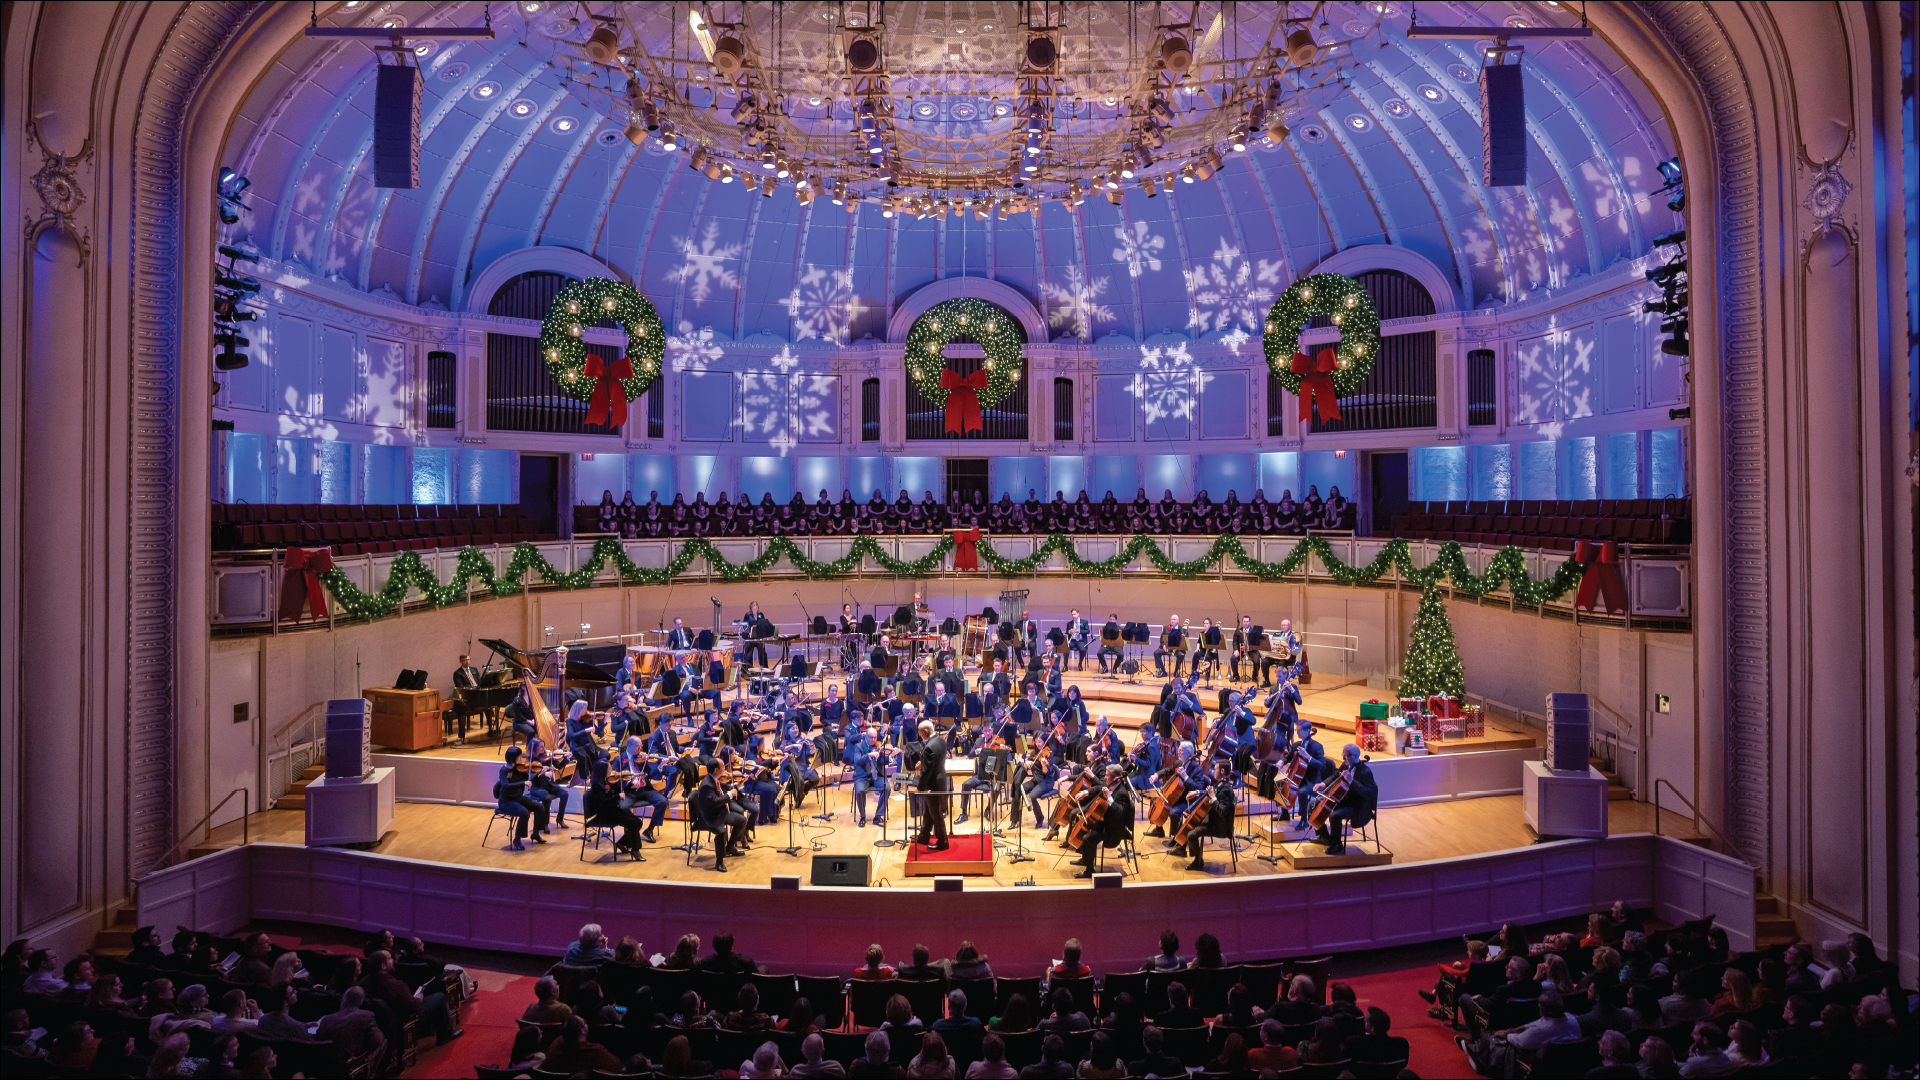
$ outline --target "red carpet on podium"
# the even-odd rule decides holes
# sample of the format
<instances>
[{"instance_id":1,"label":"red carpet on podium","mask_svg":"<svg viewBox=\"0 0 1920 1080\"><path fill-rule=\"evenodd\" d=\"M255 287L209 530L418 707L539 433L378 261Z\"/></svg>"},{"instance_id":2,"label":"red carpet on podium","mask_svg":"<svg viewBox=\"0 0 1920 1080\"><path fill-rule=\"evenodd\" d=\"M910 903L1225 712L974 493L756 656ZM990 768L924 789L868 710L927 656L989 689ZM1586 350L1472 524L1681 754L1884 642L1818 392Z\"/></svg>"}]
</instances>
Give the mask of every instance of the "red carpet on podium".
<instances>
[{"instance_id":1,"label":"red carpet on podium","mask_svg":"<svg viewBox=\"0 0 1920 1080\"><path fill-rule=\"evenodd\" d=\"M917 843L910 845L906 856L907 864L905 872L909 875L955 874L991 874L994 860L993 836L988 833L951 834L947 849L935 851Z\"/></svg>"}]
</instances>

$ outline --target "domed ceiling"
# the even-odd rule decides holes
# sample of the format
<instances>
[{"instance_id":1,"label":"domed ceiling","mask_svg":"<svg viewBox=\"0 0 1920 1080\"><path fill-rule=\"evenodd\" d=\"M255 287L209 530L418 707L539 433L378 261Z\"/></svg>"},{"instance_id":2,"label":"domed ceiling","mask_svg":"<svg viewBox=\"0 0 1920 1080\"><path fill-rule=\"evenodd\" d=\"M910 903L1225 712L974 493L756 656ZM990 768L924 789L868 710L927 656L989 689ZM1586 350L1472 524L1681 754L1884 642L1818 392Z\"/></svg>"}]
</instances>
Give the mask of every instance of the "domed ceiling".
<instances>
[{"instance_id":1,"label":"domed ceiling","mask_svg":"<svg viewBox=\"0 0 1920 1080\"><path fill-rule=\"evenodd\" d=\"M1599 39L1526 42L1527 186L1482 186L1478 41L1406 39L1407 3L1306 4L1048 5L1060 62L1043 173L1021 188L973 178L939 194L952 213L886 213L892 190L872 169L821 170L836 154L865 165L844 56L848 30L879 22L894 114L881 124L890 141L972 176L1021 161L1017 74L1028 37L1020 3L699 4L695 13L745 42L780 152L815 161L765 194L734 116L739 98L713 70L683 3L557 4L335 4L323 25L495 28L495 41L413 41L424 79L419 188L374 188L372 155L375 54L364 41L299 39L253 94L231 136L228 160L251 179L250 217L234 229L268 255L351 287L430 308L486 310L467 285L496 258L525 247L556 246L586 251L634 280L672 324L711 327L717 337L844 341L884 337L890 307L936 277L984 274L1022 291L1044 313L1055 338L1143 340L1157 332L1243 340L1279 289L1329 255L1358 245L1393 244L1429 258L1456 287L1441 306L1483 307L1526 298L1647 253L1650 237L1675 227L1655 165L1672 155L1665 121L1637 79ZM1136 179L1123 182L1118 206L1101 197L1098 168L1125 142L1162 59L1153 11L1188 24L1195 57L1186 84L1167 89L1161 174L1220 153L1224 168L1150 198ZM1267 77L1252 61L1303 26L1324 46L1314 88L1285 97L1285 138L1250 137L1237 154L1229 138ZM1419 3L1421 23L1577 26L1578 14L1557 3L1473 4ZM629 141L628 73L676 100L680 147ZM582 50L599 17L616 29L627 70L591 63ZM738 167L753 182L724 183L689 165L696 146ZM869 197L839 206L828 198L838 175ZM1096 193L1074 206L1063 178L1086 176ZM792 181L815 176L829 189L805 204Z\"/></svg>"}]
</instances>

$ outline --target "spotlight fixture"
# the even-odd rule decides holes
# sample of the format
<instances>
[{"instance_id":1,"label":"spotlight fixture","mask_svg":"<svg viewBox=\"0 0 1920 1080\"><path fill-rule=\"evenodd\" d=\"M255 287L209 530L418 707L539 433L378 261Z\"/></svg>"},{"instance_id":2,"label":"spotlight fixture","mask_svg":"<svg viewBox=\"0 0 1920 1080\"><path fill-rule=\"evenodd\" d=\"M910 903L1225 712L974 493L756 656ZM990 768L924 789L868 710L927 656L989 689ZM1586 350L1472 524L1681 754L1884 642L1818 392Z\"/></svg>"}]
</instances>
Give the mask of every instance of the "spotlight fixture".
<instances>
[{"instance_id":1,"label":"spotlight fixture","mask_svg":"<svg viewBox=\"0 0 1920 1080\"><path fill-rule=\"evenodd\" d=\"M735 171L733 167L730 163L723 163L720 169L720 174L719 178L721 183L732 183L735 178Z\"/></svg>"},{"instance_id":2,"label":"spotlight fixture","mask_svg":"<svg viewBox=\"0 0 1920 1080\"><path fill-rule=\"evenodd\" d=\"M581 49L593 63L604 66L614 65L619 59L619 38L617 32L608 26L602 25L594 30Z\"/></svg>"},{"instance_id":3,"label":"spotlight fixture","mask_svg":"<svg viewBox=\"0 0 1920 1080\"><path fill-rule=\"evenodd\" d=\"M1183 183L1190 184L1194 182L1195 174L1195 170L1193 165L1190 163L1182 166L1180 173L1180 178Z\"/></svg>"},{"instance_id":4,"label":"spotlight fixture","mask_svg":"<svg viewBox=\"0 0 1920 1080\"><path fill-rule=\"evenodd\" d=\"M661 126L660 140L663 149L670 152L676 150L678 145L677 136L672 124L666 123Z\"/></svg>"},{"instance_id":5,"label":"spotlight fixture","mask_svg":"<svg viewBox=\"0 0 1920 1080\"><path fill-rule=\"evenodd\" d=\"M1290 129L1281 117L1275 116L1268 125L1266 130L1267 138L1276 145L1285 142L1290 133Z\"/></svg>"},{"instance_id":6,"label":"spotlight fixture","mask_svg":"<svg viewBox=\"0 0 1920 1080\"><path fill-rule=\"evenodd\" d=\"M1224 168L1224 162L1222 157L1217 150L1209 150L1206 160L1211 172L1218 172Z\"/></svg>"},{"instance_id":7,"label":"spotlight fixture","mask_svg":"<svg viewBox=\"0 0 1920 1080\"><path fill-rule=\"evenodd\" d=\"M1230 144L1233 151L1238 152L1244 152L1247 147L1247 138L1245 129L1237 126L1230 135Z\"/></svg>"},{"instance_id":8,"label":"spotlight fixture","mask_svg":"<svg viewBox=\"0 0 1920 1080\"><path fill-rule=\"evenodd\" d=\"M623 131L624 136L637 147L644 144L648 133L646 125L637 117L629 120Z\"/></svg>"},{"instance_id":9,"label":"spotlight fixture","mask_svg":"<svg viewBox=\"0 0 1920 1080\"><path fill-rule=\"evenodd\" d=\"M1145 170L1153 164L1153 157L1145 146L1135 146L1134 161L1137 170Z\"/></svg>"},{"instance_id":10,"label":"spotlight fixture","mask_svg":"<svg viewBox=\"0 0 1920 1080\"><path fill-rule=\"evenodd\" d=\"M701 171L710 179L720 179L722 174L722 164L709 159ZM731 181L731 174L729 170L725 183Z\"/></svg>"},{"instance_id":11,"label":"spotlight fixture","mask_svg":"<svg viewBox=\"0 0 1920 1080\"><path fill-rule=\"evenodd\" d=\"M1030 35L1025 51L1026 66L1033 71L1050 71L1054 66L1058 56L1058 48L1051 36L1043 33Z\"/></svg>"},{"instance_id":12,"label":"spotlight fixture","mask_svg":"<svg viewBox=\"0 0 1920 1080\"><path fill-rule=\"evenodd\" d=\"M744 47L738 38L728 35L719 38L714 45L711 60L714 70L723 76L730 77L739 72L744 65Z\"/></svg>"},{"instance_id":13,"label":"spotlight fixture","mask_svg":"<svg viewBox=\"0 0 1920 1080\"><path fill-rule=\"evenodd\" d=\"M1120 174L1118 170L1109 168L1104 177L1104 184L1107 189L1112 190L1117 190L1120 186Z\"/></svg>"},{"instance_id":14,"label":"spotlight fixture","mask_svg":"<svg viewBox=\"0 0 1920 1080\"><path fill-rule=\"evenodd\" d=\"M858 72L870 72L876 70L880 63L880 52L877 42L867 35L858 35L849 43L846 50L846 57L849 68Z\"/></svg>"},{"instance_id":15,"label":"spotlight fixture","mask_svg":"<svg viewBox=\"0 0 1920 1080\"><path fill-rule=\"evenodd\" d=\"M762 170L769 172L773 172L777 167L777 158L774 150L770 148L763 152L761 159Z\"/></svg>"},{"instance_id":16,"label":"spotlight fixture","mask_svg":"<svg viewBox=\"0 0 1920 1080\"><path fill-rule=\"evenodd\" d=\"M773 177L765 177L762 186L762 193L763 197L771 198L777 182Z\"/></svg>"},{"instance_id":17,"label":"spotlight fixture","mask_svg":"<svg viewBox=\"0 0 1920 1080\"><path fill-rule=\"evenodd\" d=\"M1149 177L1142 177L1139 182L1141 187L1146 193L1148 198L1154 198L1158 196L1159 192L1158 188L1153 178Z\"/></svg>"},{"instance_id":18,"label":"spotlight fixture","mask_svg":"<svg viewBox=\"0 0 1920 1080\"><path fill-rule=\"evenodd\" d=\"M791 166L788 160L784 158L780 158L776 160L775 173L776 177L784 179L791 175Z\"/></svg>"},{"instance_id":19,"label":"spotlight fixture","mask_svg":"<svg viewBox=\"0 0 1920 1080\"><path fill-rule=\"evenodd\" d=\"M689 167L696 171L701 171L708 155L705 146L695 146L690 156Z\"/></svg>"},{"instance_id":20,"label":"spotlight fixture","mask_svg":"<svg viewBox=\"0 0 1920 1080\"><path fill-rule=\"evenodd\" d=\"M1115 206L1121 205L1123 201L1123 192L1111 189L1105 192L1105 196L1108 202Z\"/></svg>"}]
</instances>

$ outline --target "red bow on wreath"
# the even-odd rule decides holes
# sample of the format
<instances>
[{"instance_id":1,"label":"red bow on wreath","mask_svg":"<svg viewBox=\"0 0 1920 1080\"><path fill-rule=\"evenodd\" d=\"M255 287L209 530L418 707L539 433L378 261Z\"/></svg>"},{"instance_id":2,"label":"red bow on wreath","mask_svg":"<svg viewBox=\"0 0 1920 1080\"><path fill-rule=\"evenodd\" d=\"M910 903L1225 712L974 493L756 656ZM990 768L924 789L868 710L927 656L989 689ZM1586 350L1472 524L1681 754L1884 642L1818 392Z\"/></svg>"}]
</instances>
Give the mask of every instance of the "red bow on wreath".
<instances>
[{"instance_id":1,"label":"red bow on wreath","mask_svg":"<svg viewBox=\"0 0 1920 1080\"><path fill-rule=\"evenodd\" d=\"M1602 542L1578 541L1574 557L1575 561L1585 564L1585 572L1577 592L1574 606L1579 609L1594 610L1597 595L1609 613L1627 608L1626 594L1620 568L1617 545L1611 541Z\"/></svg>"},{"instance_id":2,"label":"red bow on wreath","mask_svg":"<svg viewBox=\"0 0 1920 1080\"><path fill-rule=\"evenodd\" d=\"M633 377L634 373L630 359L624 356L614 360L608 360L590 353L585 360L585 375L597 380L585 419L585 423L620 428L627 422L628 402L621 380Z\"/></svg>"},{"instance_id":3,"label":"red bow on wreath","mask_svg":"<svg viewBox=\"0 0 1920 1080\"><path fill-rule=\"evenodd\" d=\"M990 373L983 368L965 376L949 369L942 369L938 385L949 392L945 409L944 433L957 434L983 430L983 421L978 392L988 386Z\"/></svg>"},{"instance_id":4,"label":"red bow on wreath","mask_svg":"<svg viewBox=\"0 0 1920 1080\"><path fill-rule=\"evenodd\" d=\"M314 619L325 617L326 611L320 576L333 568L330 548L306 549L291 547L286 550L280 613L281 621L293 621L301 618L303 609L311 608Z\"/></svg>"},{"instance_id":5,"label":"red bow on wreath","mask_svg":"<svg viewBox=\"0 0 1920 1080\"><path fill-rule=\"evenodd\" d=\"M1298 394L1300 422L1308 422L1313 408L1318 407L1321 422L1339 419L1340 413L1331 376L1337 365L1337 357L1333 349L1322 349L1312 360L1302 353L1294 353L1288 370L1301 377Z\"/></svg>"},{"instance_id":6,"label":"red bow on wreath","mask_svg":"<svg viewBox=\"0 0 1920 1080\"><path fill-rule=\"evenodd\" d=\"M957 529L952 532L955 546L953 568L957 570L975 571L979 569L977 545L983 535L979 527L969 529Z\"/></svg>"}]
</instances>

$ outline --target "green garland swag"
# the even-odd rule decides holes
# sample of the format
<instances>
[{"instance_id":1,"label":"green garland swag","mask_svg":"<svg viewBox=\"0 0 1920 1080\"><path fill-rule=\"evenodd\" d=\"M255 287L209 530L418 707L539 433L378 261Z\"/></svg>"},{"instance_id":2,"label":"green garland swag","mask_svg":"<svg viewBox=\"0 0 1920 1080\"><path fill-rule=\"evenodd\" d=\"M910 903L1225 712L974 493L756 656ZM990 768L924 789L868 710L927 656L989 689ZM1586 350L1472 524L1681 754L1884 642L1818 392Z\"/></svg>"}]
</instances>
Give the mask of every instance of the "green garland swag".
<instances>
[{"instance_id":1,"label":"green garland swag","mask_svg":"<svg viewBox=\"0 0 1920 1080\"><path fill-rule=\"evenodd\" d=\"M496 575L482 548L462 549L452 582L439 584L416 551L403 552L392 564L387 584L374 593L363 592L337 566L320 577L347 617L372 619L390 614L413 587L436 608L466 599L471 582L479 581L493 598L520 594L529 571L537 571L544 582L570 591L591 585L611 559L625 583L662 585L686 571L695 558L705 558L713 572L729 583L757 578L783 557L809 578L834 578L854 573L865 556L896 576L920 577L936 573L954 544L950 533L919 559L901 560L886 553L871 536L856 537L846 556L827 563L808 558L790 538L775 537L758 557L737 564L726 559L704 538L689 539L666 566L646 569L632 562L617 539L598 539L588 563L570 574L556 569L530 542L517 545L505 571ZM1309 555L1317 556L1338 585L1370 584L1395 569L1403 581L1424 587L1449 579L1454 590L1479 599L1506 585L1517 601L1533 606L1553 602L1578 586L1586 566L1569 557L1546 580L1532 580L1519 547L1503 547L1480 576L1472 574L1457 541L1442 544L1437 558L1424 569L1413 566L1409 542L1395 538L1367 565L1348 565L1337 557L1324 537L1306 537L1280 562L1266 563L1249 556L1237 535L1220 534L1203 557L1183 562L1172 560L1150 536L1134 534L1115 557L1098 561L1080 557L1069 535L1054 533L1027 558L1002 557L985 538L978 543L979 557L995 572L1009 576L1031 575L1053 554L1063 554L1074 573L1095 577L1111 577L1144 552L1157 570L1177 579L1195 579L1226 559L1260 581L1271 582L1302 572Z\"/></svg>"}]
</instances>

